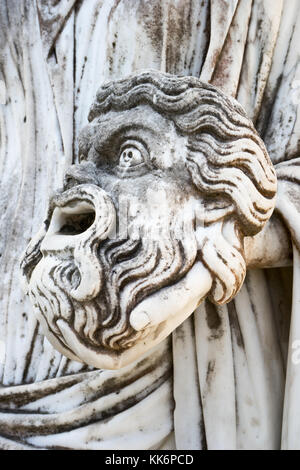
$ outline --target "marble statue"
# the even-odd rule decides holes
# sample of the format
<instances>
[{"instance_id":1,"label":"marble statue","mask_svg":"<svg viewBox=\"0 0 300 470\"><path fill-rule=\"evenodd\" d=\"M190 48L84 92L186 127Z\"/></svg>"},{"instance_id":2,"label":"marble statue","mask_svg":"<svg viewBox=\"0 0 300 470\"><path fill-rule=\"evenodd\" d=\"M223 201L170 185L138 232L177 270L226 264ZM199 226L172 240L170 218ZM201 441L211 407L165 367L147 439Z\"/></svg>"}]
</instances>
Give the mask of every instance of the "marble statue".
<instances>
[{"instance_id":1,"label":"marble statue","mask_svg":"<svg viewBox=\"0 0 300 470\"><path fill-rule=\"evenodd\" d=\"M28 247L22 265L34 309L47 337L54 346L67 357L102 369L115 369L126 365L163 340L194 311L207 295L217 304L224 304L233 298L242 285L246 270L243 248L244 236L257 234L269 219L275 206L276 174L263 143L238 103L214 87L201 82L194 77L178 77L157 72L148 72L106 84L99 90L89 115L90 123L79 136L80 163L67 170L64 188L51 199L48 215L41 230Z\"/></svg>"},{"instance_id":2,"label":"marble statue","mask_svg":"<svg viewBox=\"0 0 300 470\"><path fill-rule=\"evenodd\" d=\"M300 19L296 0L286 5L280 0L129 1L90 0L54 1L4 1L0 7L0 106L2 238L0 340L0 449L300 449L300 365L297 356L300 340L298 279L300 275L299 174L299 52ZM21 267L23 279L21 288L19 265L22 252Z\"/></svg>"}]
</instances>

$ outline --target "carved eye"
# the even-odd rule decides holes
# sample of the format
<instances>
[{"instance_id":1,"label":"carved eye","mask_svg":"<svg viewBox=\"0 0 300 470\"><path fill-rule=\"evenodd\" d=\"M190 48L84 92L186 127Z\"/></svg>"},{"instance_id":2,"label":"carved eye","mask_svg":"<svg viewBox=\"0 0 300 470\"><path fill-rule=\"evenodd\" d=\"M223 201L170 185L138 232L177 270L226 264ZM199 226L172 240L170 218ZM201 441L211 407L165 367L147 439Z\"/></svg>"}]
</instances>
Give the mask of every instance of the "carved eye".
<instances>
[{"instance_id":1,"label":"carved eye","mask_svg":"<svg viewBox=\"0 0 300 470\"><path fill-rule=\"evenodd\" d=\"M144 162L144 159L141 151L135 147L131 146L128 146L122 150L119 161L119 166L124 167L132 167L140 164Z\"/></svg>"}]
</instances>

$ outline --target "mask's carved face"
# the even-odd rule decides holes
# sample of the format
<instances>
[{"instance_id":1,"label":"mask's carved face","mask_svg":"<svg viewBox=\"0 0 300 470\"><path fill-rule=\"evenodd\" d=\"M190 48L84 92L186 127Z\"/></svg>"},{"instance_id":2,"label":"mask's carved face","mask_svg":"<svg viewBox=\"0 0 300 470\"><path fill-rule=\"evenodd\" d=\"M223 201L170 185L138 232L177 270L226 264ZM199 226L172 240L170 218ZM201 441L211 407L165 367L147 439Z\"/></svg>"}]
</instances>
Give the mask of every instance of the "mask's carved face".
<instances>
[{"instance_id":1,"label":"mask's carved face","mask_svg":"<svg viewBox=\"0 0 300 470\"><path fill-rule=\"evenodd\" d=\"M146 73L104 86L98 94L89 116L90 124L82 131L79 141L81 163L70 168L65 178L64 188L52 198L46 223L28 248L23 261L23 271L27 278L29 294L45 333L54 346L69 357L102 368L119 368L135 359L164 338L186 318L207 294L214 302L223 303L231 299L241 285L245 274L245 263L243 255L243 237L258 232L273 212L276 178L263 144L238 104L214 88L194 78L180 78L154 72Z\"/></svg>"}]
</instances>

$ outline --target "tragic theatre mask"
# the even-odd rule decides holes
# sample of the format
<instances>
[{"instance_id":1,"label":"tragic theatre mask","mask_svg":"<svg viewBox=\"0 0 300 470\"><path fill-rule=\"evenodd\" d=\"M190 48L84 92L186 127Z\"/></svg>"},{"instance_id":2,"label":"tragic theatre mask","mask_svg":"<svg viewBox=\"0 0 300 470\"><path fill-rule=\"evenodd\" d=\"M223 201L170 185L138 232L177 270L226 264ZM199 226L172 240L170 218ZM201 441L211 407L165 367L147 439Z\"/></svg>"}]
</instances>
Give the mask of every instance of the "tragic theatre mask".
<instances>
[{"instance_id":1,"label":"tragic theatre mask","mask_svg":"<svg viewBox=\"0 0 300 470\"><path fill-rule=\"evenodd\" d=\"M213 303L222 304L232 299L241 287L246 271L243 241L245 236L253 236L261 230L273 212L276 192L276 176L264 145L239 103L216 88L193 77L179 77L157 72L144 72L122 80L107 83L100 88L89 114L89 123L79 135L79 164L71 166L65 175L64 186L50 200L47 217L38 235L30 242L21 264L31 302L45 334L53 346L69 358L100 368L109 369L120 368L136 359L167 336L192 313L207 295Z\"/></svg>"}]
</instances>

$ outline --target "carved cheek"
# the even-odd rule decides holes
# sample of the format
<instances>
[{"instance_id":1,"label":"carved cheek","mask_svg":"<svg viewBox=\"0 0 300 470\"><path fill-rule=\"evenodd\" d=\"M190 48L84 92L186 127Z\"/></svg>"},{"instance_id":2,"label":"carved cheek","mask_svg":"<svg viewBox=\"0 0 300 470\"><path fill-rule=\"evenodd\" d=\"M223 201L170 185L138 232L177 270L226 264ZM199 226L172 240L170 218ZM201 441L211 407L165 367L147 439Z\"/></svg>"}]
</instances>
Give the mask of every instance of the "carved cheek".
<instances>
[{"instance_id":1,"label":"carved cheek","mask_svg":"<svg viewBox=\"0 0 300 470\"><path fill-rule=\"evenodd\" d=\"M56 256L68 256L73 253L74 262L79 274L79 282L77 286L71 289L70 294L74 299L81 302L92 299L99 293L102 283L102 270L97 255L99 243L109 237L114 231L116 217L114 205L108 195L100 188L91 184L86 184L75 187L56 197L54 201L55 207L49 228L41 246L41 253L46 256L54 252Z\"/></svg>"}]
</instances>

